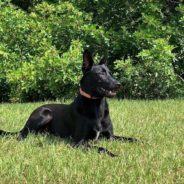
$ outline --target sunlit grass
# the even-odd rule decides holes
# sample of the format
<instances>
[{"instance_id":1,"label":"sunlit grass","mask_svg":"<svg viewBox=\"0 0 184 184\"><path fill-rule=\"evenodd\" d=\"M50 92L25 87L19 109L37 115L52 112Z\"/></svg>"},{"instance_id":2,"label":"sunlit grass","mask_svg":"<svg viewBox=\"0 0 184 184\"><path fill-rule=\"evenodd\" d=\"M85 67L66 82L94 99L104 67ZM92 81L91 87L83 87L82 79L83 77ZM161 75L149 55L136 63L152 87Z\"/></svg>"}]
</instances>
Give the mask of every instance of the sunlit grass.
<instances>
[{"instance_id":1,"label":"sunlit grass","mask_svg":"<svg viewBox=\"0 0 184 184\"><path fill-rule=\"evenodd\" d=\"M35 136L31 135L24 141L17 143L16 136L5 138L0 138L0 183L4 184L15 183L19 184L24 183L56 183L71 184L80 183L90 184L95 183L107 184L138 183L142 184L153 183L174 183L183 183L184 179L184 101L180 100L152 101L127 101L109 100L111 115L114 125L114 132L119 135L129 136L139 138L145 142L141 144L136 144L115 142L103 140L99 141L97 145L105 147L112 152L120 156L112 158L104 154L99 154L94 150L87 150L83 148L73 149L67 141L58 138L47 136ZM22 128L32 110L41 105L43 103L9 104L0 104L0 129L12 131L17 131Z\"/></svg>"}]
</instances>

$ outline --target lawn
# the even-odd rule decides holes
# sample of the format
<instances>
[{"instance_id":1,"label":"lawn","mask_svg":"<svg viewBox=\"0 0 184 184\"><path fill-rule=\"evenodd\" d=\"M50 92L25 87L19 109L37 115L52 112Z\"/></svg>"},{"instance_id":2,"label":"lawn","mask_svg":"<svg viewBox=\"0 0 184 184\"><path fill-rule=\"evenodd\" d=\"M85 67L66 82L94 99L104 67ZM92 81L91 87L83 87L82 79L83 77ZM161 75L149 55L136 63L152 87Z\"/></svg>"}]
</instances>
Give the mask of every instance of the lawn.
<instances>
[{"instance_id":1,"label":"lawn","mask_svg":"<svg viewBox=\"0 0 184 184\"><path fill-rule=\"evenodd\" d=\"M105 154L99 154L94 150L87 150L83 148L72 149L68 141L49 136L36 136L30 135L25 141L19 142L16 140L16 136L0 138L0 184L10 184L14 183L19 184L25 183L36 184L45 183L58 184L124 184L150 184L154 183L161 184L180 184L184 183L184 100L149 101L109 100L111 115L114 125L114 132L119 135L135 137L141 139L145 143L124 143L113 141L108 141L104 140L98 141L97 145L102 146L119 156L114 159ZM33 109L44 103L7 104L0 104L0 129L12 131L17 131L21 129Z\"/></svg>"}]
</instances>

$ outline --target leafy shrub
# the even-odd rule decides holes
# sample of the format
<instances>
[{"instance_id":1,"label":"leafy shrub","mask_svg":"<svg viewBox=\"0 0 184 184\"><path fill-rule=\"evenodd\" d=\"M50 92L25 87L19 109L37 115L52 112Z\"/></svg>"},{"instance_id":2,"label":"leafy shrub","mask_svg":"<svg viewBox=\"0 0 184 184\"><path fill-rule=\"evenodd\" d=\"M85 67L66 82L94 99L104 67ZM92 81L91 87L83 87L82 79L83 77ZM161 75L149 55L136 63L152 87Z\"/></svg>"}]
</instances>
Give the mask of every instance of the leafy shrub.
<instances>
[{"instance_id":1,"label":"leafy shrub","mask_svg":"<svg viewBox=\"0 0 184 184\"><path fill-rule=\"evenodd\" d=\"M12 69L17 67L18 59L18 55L16 53L12 52L9 51L6 46L2 43L0 45L0 102L3 101L7 101L9 98L10 89L11 87L8 81L7 80L7 73L11 71Z\"/></svg>"},{"instance_id":2,"label":"leafy shrub","mask_svg":"<svg viewBox=\"0 0 184 184\"><path fill-rule=\"evenodd\" d=\"M73 41L68 52L66 52L60 57L58 52L54 47L48 51L44 53L46 54L40 58L35 58L33 62L27 63L23 63L21 67L16 70L13 70L7 75L8 81L11 85L11 92L10 96L12 101L33 101L42 99L49 99L49 98L53 99L65 97L69 96L75 92L78 88L78 83L80 76L81 67L81 63L82 57L81 58L82 49L82 45L78 40Z\"/></svg>"},{"instance_id":3,"label":"leafy shrub","mask_svg":"<svg viewBox=\"0 0 184 184\"><path fill-rule=\"evenodd\" d=\"M135 63L130 57L129 59L116 61L115 66L119 77L123 87L121 93L118 95L130 98L144 98L148 99L161 98L167 98L182 95L182 85L181 83L175 74L173 69L172 62L174 55L172 52L173 46L168 44L168 42L163 39L155 39L150 49L143 50L137 55L140 59L138 63Z\"/></svg>"},{"instance_id":4,"label":"leafy shrub","mask_svg":"<svg viewBox=\"0 0 184 184\"><path fill-rule=\"evenodd\" d=\"M1 97L0 101L6 100L6 95L8 92L8 88L7 90L8 86L7 88L8 85L6 81L6 72L4 64L5 66L5 62L2 62L7 58L7 54L6 50L3 45L0 45L0 62L1 60L0 65L0 86L1 88L0 93L0 97Z\"/></svg>"},{"instance_id":5,"label":"leafy shrub","mask_svg":"<svg viewBox=\"0 0 184 184\"><path fill-rule=\"evenodd\" d=\"M27 101L49 99L53 99L63 97L67 97L76 92L78 88L78 80L80 76L81 54L84 46L88 47L98 55L98 56L109 53L110 67L119 77L124 87L118 96L132 98L163 98L184 96L184 89L183 85L184 73L184 64L183 60L184 56L184 35L183 31L184 15L184 7L181 0L175 1L146 1L142 0L128 1L122 1L118 0L114 1L63 0L30 0L26 1L22 0L4 0L0 2L0 37L1 41L0 46L0 100L5 101L9 100L14 101Z\"/></svg>"},{"instance_id":6,"label":"leafy shrub","mask_svg":"<svg viewBox=\"0 0 184 184\"><path fill-rule=\"evenodd\" d=\"M28 62L32 61L33 57L38 56L40 56L47 50L51 47L50 31L46 26L45 28L42 22L41 22L37 19L37 15L33 14L28 15L24 12L20 10L16 10L13 6L4 6L6 7L1 7L0 16L1 21L0 22L0 34L1 42L6 44L6 47L10 50L8 51L16 53L19 57L19 62Z\"/></svg>"},{"instance_id":7,"label":"leafy shrub","mask_svg":"<svg viewBox=\"0 0 184 184\"><path fill-rule=\"evenodd\" d=\"M80 34L81 34L81 29L84 24L85 20L89 20L89 16L81 12L75 7L70 3L66 2L60 2L56 4L49 4L45 2L42 3L36 6L34 10L35 14L39 16L39 19L45 19L47 26L50 28L51 32L52 43L56 48L58 50L62 53L67 50L70 46L72 40L78 39Z\"/></svg>"}]
</instances>

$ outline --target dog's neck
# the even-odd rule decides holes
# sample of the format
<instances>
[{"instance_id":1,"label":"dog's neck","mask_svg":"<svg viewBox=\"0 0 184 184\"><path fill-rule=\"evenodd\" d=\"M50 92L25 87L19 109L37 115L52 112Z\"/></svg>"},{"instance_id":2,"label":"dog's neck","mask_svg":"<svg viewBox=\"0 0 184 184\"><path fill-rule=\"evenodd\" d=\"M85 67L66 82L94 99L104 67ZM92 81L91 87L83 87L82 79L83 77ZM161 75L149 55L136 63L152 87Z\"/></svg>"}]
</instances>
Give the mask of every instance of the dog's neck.
<instances>
[{"instance_id":1,"label":"dog's neck","mask_svg":"<svg viewBox=\"0 0 184 184\"><path fill-rule=\"evenodd\" d=\"M80 89L79 93L75 100L76 109L77 109L79 113L84 115L85 116L92 118L98 118L103 116L104 110L103 111L106 101L105 97L99 98L101 97L93 97L87 93Z\"/></svg>"},{"instance_id":2,"label":"dog's neck","mask_svg":"<svg viewBox=\"0 0 184 184\"><path fill-rule=\"evenodd\" d=\"M99 99L99 97L94 97L82 90L82 88L80 88L79 93L80 91L80 95L89 99Z\"/></svg>"}]
</instances>

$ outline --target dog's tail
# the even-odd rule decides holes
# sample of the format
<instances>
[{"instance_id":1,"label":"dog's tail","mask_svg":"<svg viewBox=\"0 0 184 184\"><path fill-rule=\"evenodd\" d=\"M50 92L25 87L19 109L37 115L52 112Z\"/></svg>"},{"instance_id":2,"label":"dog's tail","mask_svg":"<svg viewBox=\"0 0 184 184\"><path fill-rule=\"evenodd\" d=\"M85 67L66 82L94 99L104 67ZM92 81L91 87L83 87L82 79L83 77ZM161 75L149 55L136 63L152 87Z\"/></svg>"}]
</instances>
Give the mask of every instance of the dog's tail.
<instances>
[{"instance_id":1,"label":"dog's tail","mask_svg":"<svg viewBox=\"0 0 184 184\"><path fill-rule=\"evenodd\" d=\"M0 130L0 136L4 136L15 135L19 133L20 132L7 132L3 130Z\"/></svg>"}]
</instances>

